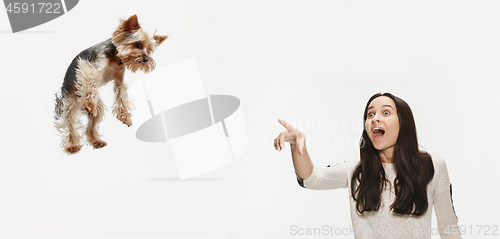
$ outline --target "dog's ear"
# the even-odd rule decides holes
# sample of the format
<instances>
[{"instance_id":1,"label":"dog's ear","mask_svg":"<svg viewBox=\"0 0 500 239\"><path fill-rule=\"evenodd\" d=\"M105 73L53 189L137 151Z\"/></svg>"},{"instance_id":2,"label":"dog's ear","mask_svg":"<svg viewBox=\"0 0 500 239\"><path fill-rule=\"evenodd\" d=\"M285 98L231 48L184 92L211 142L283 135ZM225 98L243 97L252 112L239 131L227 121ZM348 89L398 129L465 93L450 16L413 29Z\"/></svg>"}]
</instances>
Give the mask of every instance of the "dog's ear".
<instances>
[{"instance_id":1,"label":"dog's ear","mask_svg":"<svg viewBox=\"0 0 500 239\"><path fill-rule=\"evenodd\" d=\"M156 46L158 46L170 36L164 35L154 35L153 37L154 43L155 41Z\"/></svg>"},{"instance_id":2,"label":"dog's ear","mask_svg":"<svg viewBox=\"0 0 500 239\"><path fill-rule=\"evenodd\" d=\"M123 21L122 25L124 30L126 31L139 30L137 29L141 28L139 22L138 23L138 18L136 14L130 16L127 20Z\"/></svg>"}]
</instances>

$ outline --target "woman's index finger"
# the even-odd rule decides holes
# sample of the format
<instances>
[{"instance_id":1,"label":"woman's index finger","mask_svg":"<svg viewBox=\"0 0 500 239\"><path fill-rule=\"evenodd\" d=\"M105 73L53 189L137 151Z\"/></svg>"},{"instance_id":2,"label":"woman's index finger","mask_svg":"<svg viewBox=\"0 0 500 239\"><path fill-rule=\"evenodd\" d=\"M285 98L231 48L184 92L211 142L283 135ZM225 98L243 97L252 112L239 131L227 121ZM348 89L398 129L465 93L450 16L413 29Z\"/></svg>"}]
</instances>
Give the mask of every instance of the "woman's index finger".
<instances>
[{"instance_id":1,"label":"woman's index finger","mask_svg":"<svg viewBox=\"0 0 500 239\"><path fill-rule=\"evenodd\" d=\"M282 124L287 130L291 130L295 128L288 123L282 119L279 118L278 120L280 124Z\"/></svg>"}]
</instances>

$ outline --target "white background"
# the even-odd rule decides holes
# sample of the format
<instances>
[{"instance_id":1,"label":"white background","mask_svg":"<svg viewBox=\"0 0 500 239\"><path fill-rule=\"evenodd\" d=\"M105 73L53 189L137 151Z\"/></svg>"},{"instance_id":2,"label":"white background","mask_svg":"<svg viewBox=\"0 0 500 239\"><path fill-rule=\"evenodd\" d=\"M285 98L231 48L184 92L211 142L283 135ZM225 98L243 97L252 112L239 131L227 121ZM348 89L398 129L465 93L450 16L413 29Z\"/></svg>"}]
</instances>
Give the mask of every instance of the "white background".
<instances>
[{"instance_id":1,"label":"white background","mask_svg":"<svg viewBox=\"0 0 500 239\"><path fill-rule=\"evenodd\" d=\"M417 125L420 145L430 152L445 157L453 187L453 200L459 223L467 228L465 239L486 233L479 226L499 227L500 199L497 182L499 178L500 118L500 4L497 0L441 1L372 1L350 0L306 1L82 1L70 12L50 22L12 35L6 11L0 11L1 74L0 99L0 238L331 238L331 235L295 236L289 227L310 228L329 226L342 229L351 226L347 189L324 191L305 190L297 185L288 148L281 153L273 150L272 141L283 129L277 122L278 116L290 122L307 134L308 149L316 166L323 166L357 158L363 108L370 96L377 92L390 92L406 100L412 108ZM114 118L109 110L100 129L109 146L97 151L86 145L78 155L66 156L59 147L60 141L52 125L54 94L59 90L68 64L81 50L110 37L120 18L135 14L146 30L172 36L153 55L159 67L191 57L196 57L207 94L229 94L241 99L249 135L249 147L244 155L229 165L191 180L179 181L169 144L144 143L136 139L134 129L126 127ZM107 85L101 92L109 109L112 103L112 89ZM131 84L142 76L128 72L125 80Z\"/></svg>"}]
</instances>

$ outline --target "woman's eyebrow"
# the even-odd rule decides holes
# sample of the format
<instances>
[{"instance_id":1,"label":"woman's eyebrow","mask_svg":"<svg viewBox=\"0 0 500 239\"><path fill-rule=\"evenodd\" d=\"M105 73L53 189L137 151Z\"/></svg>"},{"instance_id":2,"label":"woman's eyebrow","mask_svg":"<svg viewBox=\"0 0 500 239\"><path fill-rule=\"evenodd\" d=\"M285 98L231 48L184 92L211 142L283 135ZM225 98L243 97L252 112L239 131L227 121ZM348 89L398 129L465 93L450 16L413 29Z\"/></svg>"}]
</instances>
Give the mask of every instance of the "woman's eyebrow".
<instances>
[{"instance_id":1,"label":"woman's eyebrow","mask_svg":"<svg viewBox=\"0 0 500 239\"><path fill-rule=\"evenodd\" d=\"M384 105L381 107L389 107L393 109L395 109L390 105Z\"/></svg>"},{"instance_id":2,"label":"woman's eyebrow","mask_svg":"<svg viewBox=\"0 0 500 239\"><path fill-rule=\"evenodd\" d=\"M390 105L384 105L380 107L389 107L393 109L395 109ZM374 106L370 106L367 110L369 110L373 108L374 108Z\"/></svg>"}]
</instances>

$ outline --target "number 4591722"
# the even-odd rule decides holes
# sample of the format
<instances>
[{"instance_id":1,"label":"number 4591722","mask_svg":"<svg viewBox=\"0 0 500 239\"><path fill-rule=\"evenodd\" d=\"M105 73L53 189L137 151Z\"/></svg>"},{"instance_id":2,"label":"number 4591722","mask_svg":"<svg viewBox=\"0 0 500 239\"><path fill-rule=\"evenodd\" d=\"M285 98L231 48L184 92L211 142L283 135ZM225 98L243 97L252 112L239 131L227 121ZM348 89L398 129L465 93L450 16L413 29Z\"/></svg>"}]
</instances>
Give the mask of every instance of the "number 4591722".
<instances>
[{"instance_id":1,"label":"number 4591722","mask_svg":"<svg viewBox=\"0 0 500 239\"><path fill-rule=\"evenodd\" d=\"M45 13L49 14L54 13L62 13L60 12L61 4L59 3L36 3L38 4L32 3L31 4L25 3L9 3L6 8L7 13L16 13L14 14L21 13L35 13L35 11L38 13ZM35 9L39 8L39 10Z\"/></svg>"},{"instance_id":2,"label":"number 4591722","mask_svg":"<svg viewBox=\"0 0 500 239\"><path fill-rule=\"evenodd\" d=\"M471 226L473 225L467 226L463 225L459 226L458 225L454 225L452 226L447 226L445 230L444 231L445 234L449 235L453 234L454 235L499 235L498 232L498 225L475 225L476 227Z\"/></svg>"}]
</instances>

